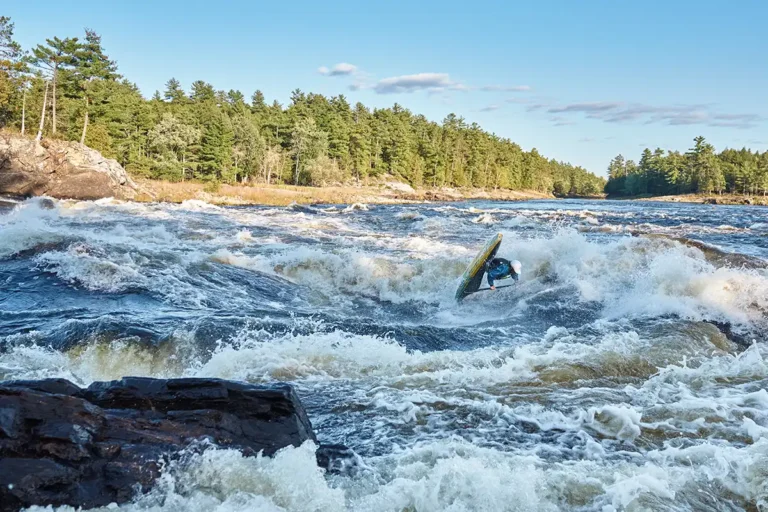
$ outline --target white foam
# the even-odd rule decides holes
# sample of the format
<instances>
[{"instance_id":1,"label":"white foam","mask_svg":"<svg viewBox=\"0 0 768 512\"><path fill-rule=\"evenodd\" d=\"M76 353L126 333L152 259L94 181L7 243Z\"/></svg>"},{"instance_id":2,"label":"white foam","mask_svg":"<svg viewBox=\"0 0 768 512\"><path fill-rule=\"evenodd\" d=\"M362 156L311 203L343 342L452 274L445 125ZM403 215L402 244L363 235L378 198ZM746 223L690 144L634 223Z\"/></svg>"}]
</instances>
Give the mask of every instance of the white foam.
<instances>
[{"instance_id":1,"label":"white foam","mask_svg":"<svg viewBox=\"0 0 768 512\"><path fill-rule=\"evenodd\" d=\"M419 211L415 210L406 210L400 212L396 214L396 218L406 221L410 221L421 220L425 218L423 216Z\"/></svg>"},{"instance_id":2,"label":"white foam","mask_svg":"<svg viewBox=\"0 0 768 512\"><path fill-rule=\"evenodd\" d=\"M344 213L351 213L357 211L369 211L369 208L367 204L361 203L355 203L348 206L341 211Z\"/></svg>"},{"instance_id":3,"label":"white foam","mask_svg":"<svg viewBox=\"0 0 768 512\"><path fill-rule=\"evenodd\" d=\"M19 204L9 213L5 215L0 215L0 258L12 257L22 251L30 249L42 244L59 242L64 239L64 234L50 225L50 220L58 217L58 202L54 202L55 207L51 209L42 208L38 200L28 200Z\"/></svg>"},{"instance_id":4,"label":"white foam","mask_svg":"<svg viewBox=\"0 0 768 512\"><path fill-rule=\"evenodd\" d=\"M503 220L501 224L505 227L510 228L529 226L536 226L538 223L534 220L530 219L523 214L522 214Z\"/></svg>"},{"instance_id":5,"label":"white foam","mask_svg":"<svg viewBox=\"0 0 768 512\"><path fill-rule=\"evenodd\" d=\"M143 279L139 271L139 266L129 254L124 254L117 258L113 257L109 258L101 257L93 253L84 244L73 244L65 251L51 251L38 255L35 259L39 267L55 274L62 279L68 282L81 285L92 291L115 292L122 291L132 285L139 286L143 285Z\"/></svg>"},{"instance_id":6,"label":"white foam","mask_svg":"<svg viewBox=\"0 0 768 512\"><path fill-rule=\"evenodd\" d=\"M283 512L326 511L330 512L346 510L343 491L330 488L314 460L315 447L310 441L300 447L283 449L272 458L262 457L244 457L236 450L208 450L201 454L192 454L165 467L163 474L151 491L134 502L120 506L107 506L106 510L166 512L175 511L204 512L214 511L219 512ZM72 507L65 506L56 508L31 507L27 511L55 510L59 512L75 511Z\"/></svg>"},{"instance_id":7,"label":"white foam","mask_svg":"<svg viewBox=\"0 0 768 512\"><path fill-rule=\"evenodd\" d=\"M496 221L492 215L488 213L484 213L479 216L473 219L472 222L478 224L486 224L488 225L496 223Z\"/></svg>"},{"instance_id":8,"label":"white foam","mask_svg":"<svg viewBox=\"0 0 768 512\"><path fill-rule=\"evenodd\" d=\"M218 206L214 205L202 200L193 199L189 199L183 201L177 208L182 209L193 211L215 211L222 210L222 208Z\"/></svg>"},{"instance_id":9,"label":"white foam","mask_svg":"<svg viewBox=\"0 0 768 512\"><path fill-rule=\"evenodd\" d=\"M431 302L438 301L451 292L451 282L446 282L445 276L458 276L463 270L463 263L443 256L429 259L406 260L369 253L354 249L329 252L314 247L300 247L269 256L269 264L276 273L298 283L323 292L330 297L345 299L349 293L370 296L397 303L415 300ZM421 251L426 247L416 240L409 249ZM345 296L339 296L338 291L346 292Z\"/></svg>"},{"instance_id":10,"label":"white foam","mask_svg":"<svg viewBox=\"0 0 768 512\"><path fill-rule=\"evenodd\" d=\"M667 240L628 237L605 243L590 242L575 230L563 229L552 238L520 240L515 233L505 233L505 245L514 248L513 256L521 261L526 271L524 279L536 281L539 276L557 279L560 284L576 287L581 300L601 302L605 305L606 318L634 316L675 314L688 319L716 318L742 324L760 325L765 322L768 309L768 274L764 270L718 267L708 261L700 250Z\"/></svg>"},{"instance_id":11,"label":"white foam","mask_svg":"<svg viewBox=\"0 0 768 512\"><path fill-rule=\"evenodd\" d=\"M634 409L626 406L605 405L605 406L589 408L587 416L583 420L585 426L605 436L613 437L620 440L633 441L641 435L641 413Z\"/></svg>"},{"instance_id":12,"label":"white foam","mask_svg":"<svg viewBox=\"0 0 768 512\"><path fill-rule=\"evenodd\" d=\"M684 449L669 448L650 453L651 461L645 464L619 461L609 463L587 460L548 462L530 453L511 453L476 446L458 439L416 444L388 455L370 459L371 470L356 478L338 477L326 480L314 462L314 446L310 443L282 450L273 458L247 458L233 450L212 450L190 456L165 468L163 476L149 494L118 508L127 511L305 511L344 511L397 512L411 510L422 512L491 510L508 511L557 511L567 509L616 510L653 510L672 505L679 510L701 510L703 503L695 489L719 486L726 488L741 504L752 503L759 508L765 505L768 486L765 479L768 442L762 441L746 448L724 447L706 443ZM73 511L71 507L58 507L58 512Z\"/></svg>"},{"instance_id":13,"label":"white foam","mask_svg":"<svg viewBox=\"0 0 768 512\"><path fill-rule=\"evenodd\" d=\"M248 243L252 242L255 240L252 234L249 230L243 229L237 233L236 237L239 242Z\"/></svg>"}]
</instances>

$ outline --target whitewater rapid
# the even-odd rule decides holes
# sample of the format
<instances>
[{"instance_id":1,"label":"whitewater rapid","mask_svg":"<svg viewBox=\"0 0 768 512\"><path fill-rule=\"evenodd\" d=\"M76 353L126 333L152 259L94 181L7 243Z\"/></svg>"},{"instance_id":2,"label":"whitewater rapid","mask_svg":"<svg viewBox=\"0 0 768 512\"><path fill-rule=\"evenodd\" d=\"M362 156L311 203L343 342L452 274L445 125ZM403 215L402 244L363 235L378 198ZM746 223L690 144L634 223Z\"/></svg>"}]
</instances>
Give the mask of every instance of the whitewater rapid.
<instances>
[{"instance_id":1,"label":"whitewater rapid","mask_svg":"<svg viewBox=\"0 0 768 512\"><path fill-rule=\"evenodd\" d=\"M326 475L316 466L312 444L286 449L273 458L247 458L230 449L192 453L169 466L154 491L118 508L126 510L404 511L537 510L759 510L768 507L768 348L768 208L617 202L553 201L375 206L218 207L199 201L171 204L141 204L109 200L86 202L29 200L0 205L0 379L67 378L80 385L132 375L164 377L203 376L260 382L287 381L296 386L321 441L346 443L362 458L362 470L353 475ZM522 280L512 288L475 294L458 306L453 299L459 277L480 246L497 231L505 235L500 254L523 262Z\"/></svg>"}]
</instances>

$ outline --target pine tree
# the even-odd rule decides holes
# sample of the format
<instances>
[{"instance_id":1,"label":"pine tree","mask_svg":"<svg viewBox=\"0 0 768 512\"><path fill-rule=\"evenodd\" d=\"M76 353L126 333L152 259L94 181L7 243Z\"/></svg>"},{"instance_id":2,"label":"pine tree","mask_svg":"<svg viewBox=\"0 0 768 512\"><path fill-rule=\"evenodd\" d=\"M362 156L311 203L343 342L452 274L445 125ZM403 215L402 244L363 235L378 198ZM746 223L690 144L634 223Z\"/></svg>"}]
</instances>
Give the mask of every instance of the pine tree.
<instances>
[{"instance_id":1,"label":"pine tree","mask_svg":"<svg viewBox=\"0 0 768 512\"><path fill-rule=\"evenodd\" d=\"M707 143L703 136L699 136L694 139L694 147L690 149L687 155L689 159L690 173L694 177L696 185L695 190L702 192L709 193L715 190L721 192L725 183L719 163L715 156L713 147Z\"/></svg>"},{"instance_id":2,"label":"pine tree","mask_svg":"<svg viewBox=\"0 0 768 512\"><path fill-rule=\"evenodd\" d=\"M172 78L167 81L165 85L164 99L169 102L179 104L183 103L188 99L178 80L174 78Z\"/></svg>"},{"instance_id":3,"label":"pine tree","mask_svg":"<svg viewBox=\"0 0 768 512\"><path fill-rule=\"evenodd\" d=\"M9 17L4 16L0 16L0 61L5 69L6 68L19 61L22 56L21 46L13 39L15 25L11 21Z\"/></svg>"},{"instance_id":4,"label":"pine tree","mask_svg":"<svg viewBox=\"0 0 768 512\"><path fill-rule=\"evenodd\" d=\"M24 126L26 110L26 85L27 81L24 72L27 71L21 47L13 38L14 25L8 17L0 16L0 127L4 126L10 121L12 108L12 101L17 94L18 89L23 89L22 95L23 109L21 125Z\"/></svg>"},{"instance_id":5,"label":"pine tree","mask_svg":"<svg viewBox=\"0 0 768 512\"><path fill-rule=\"evenodd\" d=\"M233 178L231 166L231 157L233 141L233 134L231 124L226 116L220 113L217 115L213 115L203 131L200 150L198 171L201 178L207 181L229 181Z\"/></svg>"},{"instance_id":6,"label":"pine tree","mask_svg":"<svg viewBox=\"0 0 768 512\"><path fill-rule=\"evenodd\" d=\"M367 179L370 168L371 155L370 140L370 131L368 126L364 123L359 123L354 125L349 142L349 150L353 174L358 184L363 180Z\"/></svg>"},{"instance_id":7,"label":"pine tree","mask_svg":"<svg viewBox=\"0 0 768 512\"><path fill-rule=\"evenodd\" d=\"M685 164L684 157L678 152L669 152L666 157L664 163L665 180L666 186L665 193L679 194L682 190L684 178L684 168Z\"/></svg>"},{"instance_id":8,"label":"pine tree","mask_svg":"<svg viewBox=\"0 0 768 512\"><path fill-rule=\"evenodd\" d=\"M226 95L226 104L232 112L237 114L242 115L249 110L245 102L245 98L242 92L235 90L229 90Z\"/></svg>"},{"instance_id":9,"label":"pine tree","mask_svg":"<svg viewBox=\"0 0 768 512\"><path fill-rule=\"evenodd\" d=\"M86 39L75 54L74 67L84 101L84 121L80 143L85 144L89 120L89 105L93 92L93 81L98 80L114 80L118 78L116 64L105 55L101 42L101 38L94 30L86 29Z\"/></svg>"},{"instance_id":10,"label":"pine tree","mask_svg":"<svg viewBox=\"0 0 768 512\"><path fill-rule=\"evenodd\" d=\"M190 98L193 102L198 103L209 101L216 101L216 93L212 85L200 80L198 80L192 83Z\"/></svg>"},{"instance_id":11,"label":"pine tree","mask_svg":"<svg viewBox=\"0 0 768 512\"><path fill-rule=\"evenodd\" d=\"M52 106L52 134L56 136L57 130L57 87L59 80L60 71L64 69L70 69L75 65L77 52L81 49L77 38L68 38L62 39L55 37L52 39L46 39L46 45L39 45L32 49L31 63L47 74L52 86L52 94L51 98Z\"/></svg>"},{"instance_id":12,"label":"pine tree","mask_svg":"<svg viewBox=\"0 0 768 512\"><path fill-rule=\"evenodd\" d=\"M259 90L256 90L252 96L251 101L251 108L252 112L256 114L260 114L264 112L267 107L263 93Z\"/></svg>"}]
</instances>

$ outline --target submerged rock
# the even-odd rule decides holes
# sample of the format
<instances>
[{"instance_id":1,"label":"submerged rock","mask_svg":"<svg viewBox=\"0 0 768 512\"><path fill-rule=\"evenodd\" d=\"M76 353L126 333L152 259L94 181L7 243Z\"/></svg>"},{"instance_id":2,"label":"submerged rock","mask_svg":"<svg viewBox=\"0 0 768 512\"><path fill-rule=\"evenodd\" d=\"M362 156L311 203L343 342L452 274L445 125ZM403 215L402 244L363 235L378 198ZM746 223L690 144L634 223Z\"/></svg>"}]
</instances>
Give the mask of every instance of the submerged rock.
<instances>
[{"instance_id":1,"label":"submerged rock","mask_svg":"<svg viewBox=\"0 0 768 512\"><path fill-rule=\"evenodd\" d=\"M54 140L37 141L18 136L6 134L0 136L0 194L20 196L26 197L44 195L57 198L87 200L111 197L122 199L133 199L137 192L137 188L121 165L115 160L106 158L97 151L79 143Z\"/></svg>"},{"instance_id":2,"label":"submerged rock","mask_svg":"<svg viewBox=\"0 0 768 512\"><path fill-rule=\"evenodd\" d=\"M84 390L64 379L0 382L0 511L14 511L32 505L68 505L88 508L129 501L138 492L146 492L159 475L164 460L183 449L207 440L219 446L240 449L245 455L272 454L284 447L300 445L307 440L316 441L309 419L293 388L286 384L259 386L217 379L190 378L169 380L129 377L119 381L96 382ZM340 460L351 456L351 451L340 445L328 445L318 449L318 464L335 471L345 466Z\"/></svg>"}]
</instances>

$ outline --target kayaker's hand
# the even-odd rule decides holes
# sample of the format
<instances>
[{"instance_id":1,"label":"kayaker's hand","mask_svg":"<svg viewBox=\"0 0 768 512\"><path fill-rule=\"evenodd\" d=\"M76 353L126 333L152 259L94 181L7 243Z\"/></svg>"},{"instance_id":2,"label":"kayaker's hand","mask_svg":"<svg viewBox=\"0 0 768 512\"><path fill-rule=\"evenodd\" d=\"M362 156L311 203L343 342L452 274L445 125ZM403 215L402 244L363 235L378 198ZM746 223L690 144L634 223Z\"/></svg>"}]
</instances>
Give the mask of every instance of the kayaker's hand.
<instances>
[{"instance_id":1,"label":"kayaker's hand","mask_svg":"<svg viewBox=\"0 0 768 512\"><path fill-rule=\"evenodd\" d=\"M491 290L495 290L497 288L495 286L491 286L490 288Z\"/></svg>"}]
</instances>

